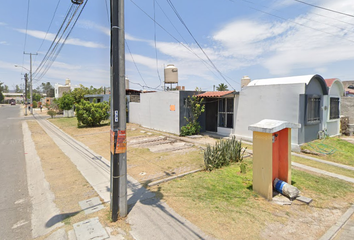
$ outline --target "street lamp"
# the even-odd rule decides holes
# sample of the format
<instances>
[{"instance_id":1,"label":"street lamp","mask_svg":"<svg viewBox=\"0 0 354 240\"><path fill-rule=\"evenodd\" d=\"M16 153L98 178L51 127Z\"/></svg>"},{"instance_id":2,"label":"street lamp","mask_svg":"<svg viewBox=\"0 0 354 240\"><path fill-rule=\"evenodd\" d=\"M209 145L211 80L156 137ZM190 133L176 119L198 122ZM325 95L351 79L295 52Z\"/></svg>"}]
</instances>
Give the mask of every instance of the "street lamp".
<instances>
[{"instance_id":1,"label":"street lamp","mask_svg":"<svg viewBox=\"0 0 354 240\"><path fill-rule=\"evenodd\" d=\"M33 105L32 96L33 98L32 93L32 65L30 66L30 70L24 67L19 65L15 65L15 67L20 67L30 72L30 111L32 112L30 112L33 116ZM26 108L25 112L26 111L25 115L27 115L27 101L26 102ZM27 95L26 94L26 99L27 99Z\"/></svg>"}]
</instances>

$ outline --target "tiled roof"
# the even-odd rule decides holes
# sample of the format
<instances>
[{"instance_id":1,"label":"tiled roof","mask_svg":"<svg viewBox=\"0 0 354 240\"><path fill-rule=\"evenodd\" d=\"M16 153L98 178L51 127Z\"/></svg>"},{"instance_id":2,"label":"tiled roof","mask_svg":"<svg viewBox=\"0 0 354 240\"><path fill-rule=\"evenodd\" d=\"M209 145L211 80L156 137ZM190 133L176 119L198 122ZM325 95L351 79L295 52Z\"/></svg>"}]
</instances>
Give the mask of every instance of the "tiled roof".
<instances>
[{"instance_id":1,"label":"tiled roof","mask_svg":"<svg viewBox=\"0 0 354 240\"><path fill-rule=\"evenodd\" d=\"M211 92L207 92L200 94L198 94L197 97L201 97L214 98L220 98L230 94L235 93L235 91L209 91Z\"/></svg>"},{"instance_id":2,"label":"tiled roof","mask_svg":"<svg viewBox=\"0 0 354 240\"><path fill-rule=\"evenodd\" d=\"M332 87L331 86L336 79L337 81L337 78L331 78L329 79L325 79L325 81L328 87Z\"/></svg>"}]
</instances>

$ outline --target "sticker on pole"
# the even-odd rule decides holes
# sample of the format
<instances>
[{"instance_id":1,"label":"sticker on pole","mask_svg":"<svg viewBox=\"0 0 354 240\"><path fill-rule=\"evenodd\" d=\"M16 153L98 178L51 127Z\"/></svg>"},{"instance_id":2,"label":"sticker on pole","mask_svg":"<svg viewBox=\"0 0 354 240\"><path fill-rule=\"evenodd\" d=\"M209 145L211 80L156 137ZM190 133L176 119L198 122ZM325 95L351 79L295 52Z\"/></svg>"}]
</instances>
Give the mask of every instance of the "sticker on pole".
<instances>
[{"instance_id":1,"label":"sticker on pole","mask_svg":"<svg viewBox=\"0 0 354 240\"><path fill-rule=\"evenodd\" d=\"M110 149L111 153L113 153L114 155L115 145L114 147L115 139L115 132L111 130L110 131Z\"/></svg>"},{"instance_id":2,"label":"sticker on pole","mask_svg":"<svg viewBox=\"0 0 354 240\"><path fill-rule=\"evenodd\" d=\"M118 110L115 110L115 122L118 122Z\"/></svg>"},{"instance_id":3,"label":"sticker on pole","mask_svg":"<svg viewBox=\"0 0 354 240\"><path fill-rule=\"evenodd\" d=\"M125 153L126 151L126 131L124 130L120 130L122 131L118 131L117 139L116 152L117 153Z\"/></svg>"}]
</instances>

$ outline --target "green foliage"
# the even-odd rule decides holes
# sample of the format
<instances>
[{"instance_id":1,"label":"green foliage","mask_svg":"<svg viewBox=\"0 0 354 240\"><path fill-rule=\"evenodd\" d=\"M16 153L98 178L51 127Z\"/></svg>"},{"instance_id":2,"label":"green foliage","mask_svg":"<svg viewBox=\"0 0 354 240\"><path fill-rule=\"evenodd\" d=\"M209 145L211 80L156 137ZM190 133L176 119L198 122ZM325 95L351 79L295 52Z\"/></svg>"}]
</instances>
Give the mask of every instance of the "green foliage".
<instances>
[{"instance_id":1,"label":"green foliage","mask_svg":"<svg viewBox=\"0 0 354 240\"><path fill-rule=\"evenodd\" d=\"M188 96L187 102L192 114L189 118L185 117L186 121L187 121L187 125L181 127L181 136L186 136L195 135L200 133L201 127L198 121L199 116L205 111L205 106L203 103L204 98L198 98L195 96L191 96L193 97Z\"/></svg>"},{"instance_id":2,"label":"green foliage","mask_svg":"<svg viewBox=\"0 0 354 240\"><path fill-rule=\"evenodd\" d=\"M0 102L1 104L4 100L4 97L3 92L5 92L5 89L6 85L4 85L4 87L2 82L0 82Z\"/></svg>"},{"instance_id":3,"label":"green foliage","mask_svg":"<svg viewBox=\"0 0 354 240\"><path fill-rule=\"evenodd\" d=\"M64 110L71 110L73 107L74 103L74 99L72 95L68 93L64 93L62 97L58 99L58 105L59 109Z\"/></svg>"},{"instance_id":4,"label":"green foliage","mask_svg":"<svg viewBox=\"0 0 354 240\"><path fill-rule=\"evenodd\" d=\"M39 102L41 98L41 95L38 93L33 93L33 99L32 97L33 101Z\"/></svg>"},{"instance_id":5,"label":"green foliage","mask_svg":"<svg viewBox=\"0 0 354 240\"><path fill-rule=\"evenodd\" d=\"M33 108L37 108L38 106L37 101L33 101L32 104L33 104Z\"/></svg>"},{"instance_id":6,"label":"green foliage","mask_svg":"<svg viewBox=\"0 0 354 240\"><path fill-rule=\"evenodd\" d=\"M42 83L40 87L42 91L42 93L45 93L47 97L54 97L54 87L50 84L52 83L48 82L46 83Z\"/></svg>"},{"instance_id":7,"label":"green foliage","mask_svg":"<svg viewBox=\"0 0 354 240\"><path fill-rule=\"evenodd\" d=\"M216 88L217 91L228 91L228 86L226 84L222 83L220 83Z\"/></svg>"},{"instance_id":8,"label":"green foliage","mask_svg":"<svg viewBox=\"0 0 354 240\"><path fill-rule=\"evenodd\" d=\"M235 136L234 135L231 139L223 140L222 139L219 143L218 141L214 146L210 146L208 143L206 150L204 152L204 160L205 168L210 171L220 168L223 166L227 166L228 165L232 162L242 162L245 149L242 152L241 141L236 140Z\"/></svg>"},{"instance_id":9,"label":"green foliage","mask_svg":"<svg viewBox=\"0 0 354 240\"><path fill-rule=\"evenodd\" d=\"M102 121L107 120L109 116L109 106L107 102L93 103L88 102L90 101L81 100L81 102L80 103L76 105L76 109L75 109L78 122L78 126L83 125L87 126L88 127L96 126L100 125Z\"/></svg>"},{"instance_id":10,"label":"green foliage","mask_svg":"<svg viewBox=\"0 0 354 240\"><path fill-rule=\"evenodd\" d=\"M47 110L47 114L51 116L51 118L54 118L55 114L56 116L56 111L50 110L48 112Z\"/></svg>"},{"instance_id":11,"label":"green foliage","mask_svg":"<svg viewBox=\"0 0 354 240\"><path fill-rule=\"evenodd\" d=\"M104 93L104 89L102 87L97 89L92 86L89 88L86 87L82 85L80 85L80 88L76 88L70 93L74 99L74 103L80 103L82 99L83 101L84 99L84 95L91 94L102 94Z\"/></svg>"}]
</instances>

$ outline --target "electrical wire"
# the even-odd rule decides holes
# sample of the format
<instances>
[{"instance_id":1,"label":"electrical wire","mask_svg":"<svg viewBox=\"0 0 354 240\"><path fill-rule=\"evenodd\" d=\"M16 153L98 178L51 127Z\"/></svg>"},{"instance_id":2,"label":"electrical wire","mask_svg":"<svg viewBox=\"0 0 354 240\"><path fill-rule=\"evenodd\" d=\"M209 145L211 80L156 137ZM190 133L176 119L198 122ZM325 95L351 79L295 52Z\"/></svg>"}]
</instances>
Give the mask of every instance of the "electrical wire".
<instances>
[{"instance_id":1,"label":"electrical wire","mask_svg":"<svg viewBox=\"0 0 354 240\"><path fill-rule=\"evenodd\" d=\"M197 54L187 45L182 42L174 36L168 31L160 24L156 21L155 21L153 17L151 17L148 13L132 0L129 1L131 2L141 11L151 20L155 22L157 26L158 26L164 31L173 39L179 44L185 48L194 55L198 58L205 64L210 71L209 65L209 63L211 68L212 67L213 68L212 64L211 64L208 62L201 57ZM216 75L212 70L212 72L216 77Z\"/></svg>"},{"instance_id":2,"label":"electrical wire","mask_svg":"<svg viewBox=\"0 0 354 240\"><path fill-rule=\"evenodd\" d=\"M307 28L330 35L335 37L340 38L344 40L349 41L354 43L354 40L353 40L339 36L335 34L330 33L316 28L305 25L306 24L299 23L295 21L290 20L280 16L267 12L260 9L249 6L248 6L249 8L274 17L281 19L285 21L288 21L300 26ZM246 2L254 4L256 3L246 0L237 0L240 1ZM236 0L227 0L231 2L232 2L236 4L235 1Z\"/></svg>"},{"instance_id":3,"label":"electrical wire","mask_svg":"<svg viewBox=\"0 0 354 240\"><path fill-rule=\"evenodd\" d=\"M125 41L125 43L129 52L133 62L143 82L144 82L145 86L147 86L147 85L137 65L134 59L130 49L129 45L127 41Z\"/></svg>"},{"instance_id":4,"label":"electrical wire","mask_svg":"<svg viewBox=\"0 0 354 240\"><path fill-rule=\"evenodd\" d=\"M354 17L354 15L349 14L342 12L327 8L323 7L313 4L298 0L292 0L306 5L316 8L317 8L328 11L339 14L350 17Z\"/></svg>"},{"instance_id":5,"label":"electrical wire","mask_svg":"<svg viewBox=\"0 0 354 240\"><path fill-rule=\"evenodd\" d=\"M26 27L24 41L23 53L24 53L25 53L27 41L28 31L29 16L30 4L30 0L28 0L27 11L26 23ZM23 54L22 65L23 67L24 63L24 59L25 55ZM22 70L24 69L22 67L21 69L21 75L23 74Z\"/></svg>"},{"instance_id":6,"label":"electrical wire","mask_svg":"<svg viewBox=\"0 0 354 240\"><path fill-rule=\"evenodd\" d=\"M157 42L156 39L157 38L156 33L156 15L155 0L153 0L153 4L154 16L153 14L154 20L154 41L155 53L156 67L156 71L160 82L158 86L156 88L160 87L162 82L161 77L159 72L158 61Z\"/></svg>"},{"instance_id":7,"label":"electrical wire","mask_svg":"<svg viewBox=\"0 0 354 240\"><path fill-rule=\"evenodd\" d=\"M58 2L56 6L55 10L53 14L53 16L50 23L45 35L45 36L42 41L39 48L38 48L37 52L39 52L43 44L46 39L48 33L50 29L54 19L59 5L61 1L62 0L58 0Z\"/></svg>"},{"instance_id":8,"label":"electrical wire","mask_svg":"<svg viewBox=\"0 0 354 240\"><path fill-rule=\"evenodd\" d=\"M219 74L224 80L225 82L229 84L231 88L235 89L227 80L223 74L221 72L216 66L213 61L212 61L204 50L196 39L187 26L180 15L175 7L171 1L172 0L166 0L178 18L186 29L193 39L205 56L211 64L213 67Z\"/></svg>"},{"instance_id":9,"label":"electrical wire","mask_svg":"<svg viewBox=\"0 0 354 240\"><path fill-rule=\"evenodd\" d=\"M76 5L78 4L72 4L68 11L66 16L56 36L46 54L42 61L36 70L34 74L37 82L42 79L54 62L61 51L77 22L83 10L88 2L88 0L86 0L84 4ZM81 6L81 10L75 20L74 18L78 11ZM63 31L62 30L65 23L66 25Z\"/></svg>"}]
</instances>

